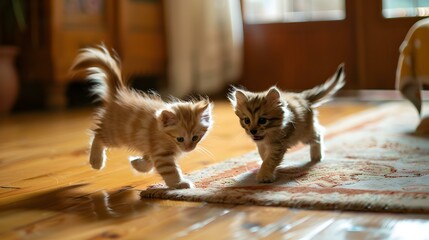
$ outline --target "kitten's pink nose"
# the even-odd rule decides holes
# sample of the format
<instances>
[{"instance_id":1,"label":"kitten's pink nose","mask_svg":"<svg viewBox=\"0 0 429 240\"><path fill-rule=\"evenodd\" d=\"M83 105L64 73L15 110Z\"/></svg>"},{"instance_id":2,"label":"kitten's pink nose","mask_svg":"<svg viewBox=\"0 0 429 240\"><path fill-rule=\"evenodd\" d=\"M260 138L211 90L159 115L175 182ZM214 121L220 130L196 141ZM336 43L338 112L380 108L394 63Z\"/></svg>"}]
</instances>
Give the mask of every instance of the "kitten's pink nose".
<instances>
[{"instance_id":1,"label":"kitten's pink nose","mask_svg":"<svg viewBox=\"0 0 429 240\"><path fill-rule=\"evenodd\" d=\"M194 149L195 148L191 145L187 145L189 146L185 146L185 151L190 151Z\"/></svg>"}]
</instances>

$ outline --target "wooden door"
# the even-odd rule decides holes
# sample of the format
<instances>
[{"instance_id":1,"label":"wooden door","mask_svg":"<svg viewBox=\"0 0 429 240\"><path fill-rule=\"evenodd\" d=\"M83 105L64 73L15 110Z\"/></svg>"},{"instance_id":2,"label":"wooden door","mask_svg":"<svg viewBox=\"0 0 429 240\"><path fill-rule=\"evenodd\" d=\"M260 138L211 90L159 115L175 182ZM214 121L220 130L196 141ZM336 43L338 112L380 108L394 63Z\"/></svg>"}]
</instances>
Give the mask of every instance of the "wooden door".
<instances>
[{"instance_id":1,"label":"wooden door","mask_svg":"<svg viewBox=\"0 0 429 240\"><path fill-rule=\"evenodd\" d=\"M259 24L244 23L244 56L243 77L240 83L250 90L259 91L264 90L275 84L281 88L295 90L309 88L321 83L334 72L339 63L345 62L347 79L346 89L394 89L396 67L399 54L399 47L409 28L421 18L399 18L385 19L382 14L382 0L345 0L345 7L346 15L345 20L309 22L290 22Z\"/></svg>"},{"instance_id":2,"label":"wooden door","mask_svg":"<svg viewBox=\"0 0 429 240\"><path fill-rule=\"evenodd\" d=\"M369 0L360 1L354 1L356 21L358 25L355 31L357 36L359 36L359 42L357 48L359 52L356 57L358 58L360 75L358 87L366 89L395 89L395 77L399 53L399 48L405 37L408 31L415 22L422 18L418 17L385 18L382 13L382 0L373 1Z\"/></svg>"},{"instance_id":3,"label":"wooden door","mask_svg":"<svg viewBox=\"0 0 429 240\"><path fill-rule=\"evenodd\" d=\"M289 22L258 24L252 24L244 23L244 61L242 85L250 90L259 91L263 90L275 84L282 89L288 89L293 90L309 88L321 83L334 73L340 63L345 62L348 76L348 87L357 85L355 55L354 20L350 8L346 7L346 18L342 20L309 22Z\"/></svg>"}]
</instances>

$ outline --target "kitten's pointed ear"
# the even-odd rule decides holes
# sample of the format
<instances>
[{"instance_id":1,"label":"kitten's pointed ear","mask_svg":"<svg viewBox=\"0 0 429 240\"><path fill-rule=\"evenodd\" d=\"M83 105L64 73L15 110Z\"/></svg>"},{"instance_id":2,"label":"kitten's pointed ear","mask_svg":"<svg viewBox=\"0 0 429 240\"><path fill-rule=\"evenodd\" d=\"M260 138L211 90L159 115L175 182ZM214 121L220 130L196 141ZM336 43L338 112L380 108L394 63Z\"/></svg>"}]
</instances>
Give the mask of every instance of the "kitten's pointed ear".
<instances>
[{"instance_id":1,"label":"kitten's pointed ear","mask_svg":"<svg viewBox=\"0 0 429 240\"><path fill-rule=\"evenodd\" d=\"M175 114L169 110L162 110L159 115L159 118L162 123L163 127L166 127L175 125L178 121L178 120Z\"/></svg>"},{"instance_id":2,"label":"kitten's pointed ear","mask_svg":"<svg viewBox=\"0 0 429 240\"><path fill-rule=\"evenodd\" d=\"M248 101L247 97L243 91L236 89L234 89L230 94L228 98L233 106L234 107L238 106L236 105L241 105Z\"/></svg>"},{"instance_id":3,"label":"kitten's pointed ear","mask_svg":"<svg viewBox=\"0 0 429 240\"><path fill-rule=\"evenodd\" d=\"M209 126L211 123L211 114L213 106L214 105L207 100L206 100L204 101L199 102L197 112L199 115L200 119L200 123L206 126Z\"/></svg>"},{"instance_id":4,"label":"kitten's pointed ear","mask_svg":"<svg viewBox=\"0 0 429 240\"><path fill-rule=\"evenodd\" d=\"M281 95L280 90L275 87L273 87L269 89L267 93L266 98L268 102L278 102L280 99Z\"/></svg>"}]
</instances>

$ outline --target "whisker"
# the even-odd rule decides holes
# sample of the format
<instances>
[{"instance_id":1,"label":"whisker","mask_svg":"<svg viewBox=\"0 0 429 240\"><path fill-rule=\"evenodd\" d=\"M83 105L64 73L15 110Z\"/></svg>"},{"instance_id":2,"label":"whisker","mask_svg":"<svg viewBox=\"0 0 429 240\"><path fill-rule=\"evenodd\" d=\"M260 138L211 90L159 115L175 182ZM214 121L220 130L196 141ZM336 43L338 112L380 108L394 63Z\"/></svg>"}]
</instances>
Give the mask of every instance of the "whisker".
<instances>
[{"instance_id":1,"label":"whisker","mask_svg":"<svg viewBox=\"0 0 429 240\"><path fill-rule=\"evenodd\" d=\"M215 156L208 150L205 148L201 146L200 145L199 150L207 155L208 155L209 158L211 158L211 160L215 160Z\"/></svg>"},{"instance_id":2,"label":"whisker","mask_svg":"<svg viewBox=\"0 0 429 240\"><path fill-rule=\"evenodd\" d=\"M197 148L196 149L201 152L205 154L210 158L212 159L210 160L215 160L215 156L208 150L202 146L197 146Z\"/></svg>"}]
</instances>

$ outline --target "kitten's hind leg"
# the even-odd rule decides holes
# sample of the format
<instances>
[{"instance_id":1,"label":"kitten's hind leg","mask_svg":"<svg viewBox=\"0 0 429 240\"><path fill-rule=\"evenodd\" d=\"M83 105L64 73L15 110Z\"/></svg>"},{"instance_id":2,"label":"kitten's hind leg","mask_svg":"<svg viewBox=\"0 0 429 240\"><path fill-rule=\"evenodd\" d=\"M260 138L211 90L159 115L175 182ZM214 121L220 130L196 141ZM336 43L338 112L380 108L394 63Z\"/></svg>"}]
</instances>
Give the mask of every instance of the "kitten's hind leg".
<instances>
[{"instance_id":1,"label":"kitten's hind leg","mask_svg":"<svg viewBox=\"0 0 429 240\"><path fill-rule=\"evenodd\" d=\"M90 160L89 161L93 169L97 169L99 170L103 168L104 168L105 164L106 157L105 152L106 149L99 136L97 135L95 135L91 145L90 158Z\"/></svg>"},{"instance_id":2,"label":"kitten's hind leg","mask_svg":"<svg viewBox=\"0 0 429 240\"><path fill-rule=\"evenodd\" d=\"M152 169L154 165L152 161L150 160L149 156L146 155L142 157L129 157L129 160L131 164L134 169L140 172L148 172Z\"/></svg>"},{"instance_id":3,"label":"kitten's hind leg","mask_svg":"<svg viewBox=\"0 0 429 240\"><path fill-rule=\"evenodd\" d=\"M314 137L310 142L310 151L311 161L314 162L318 162L322 160L324 156L324 151L323 138L322 127L320 126L315 126L315 130Z\"/></svg>"}]
</instances>

